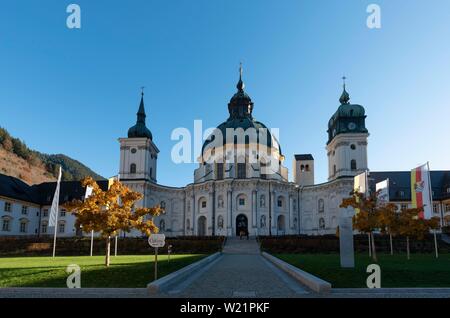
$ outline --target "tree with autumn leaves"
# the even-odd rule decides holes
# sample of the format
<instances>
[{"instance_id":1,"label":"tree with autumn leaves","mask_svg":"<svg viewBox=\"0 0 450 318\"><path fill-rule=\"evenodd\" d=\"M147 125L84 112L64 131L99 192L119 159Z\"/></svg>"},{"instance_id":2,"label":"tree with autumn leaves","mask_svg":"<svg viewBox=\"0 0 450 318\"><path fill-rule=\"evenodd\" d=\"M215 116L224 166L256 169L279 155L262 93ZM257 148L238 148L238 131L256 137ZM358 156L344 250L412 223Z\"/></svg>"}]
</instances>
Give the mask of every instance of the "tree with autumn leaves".
<instances>
[{"instance_id":1,"label":"tree with autumn leaves","mask_svg":"<svg viewBox=\"0 0 450 318\"><path fill-rule=\"evenodd\" d=\"M390 235L391 254L393 254L392 237L400 235L405 236L407 241L407 256L409 260L409 238L412 237L422 240L426 234L439 228L439 218L434 217L429 220L419 218L419 214L423 211L423 207L398 210L397 205L392 203L385 203L379 202L378 198L379 192L373 192L367 196L357 191L352 191L350 198L344 198L340 207L343 208L353 207L356 212L353 218L353 227L360 232L369 234L371 240L371 244L370 248L373 259L377 262L376 250L373 232L379 231L383 234Z\"/></svg>"},{"instance_id":2,"label":"tree with autumn leaves","mask_svg":"<svg viewBox=\"0 0 450 318\"><path fill-rule=\"evenodd\" d=\"M82 180L83 187L92 187L92 193L89 197L83 200L74 200L64 205L67 210L72 212L76 218L76 227L83 227L83 231L88 232L92 231L97 232L105 239L106 247L105 265L110 266L110 259L111 237L118 235L120 231L129 232L134 228L149 236L154 233L158 233L158 229L153 222L153 217L158 215L164 211L159 206L150 208L135 208L136 202L142 199L142 194L131 190L116 179L107 191L103 191L95 181L90 176Z\"/></svg>"}]
</instances>

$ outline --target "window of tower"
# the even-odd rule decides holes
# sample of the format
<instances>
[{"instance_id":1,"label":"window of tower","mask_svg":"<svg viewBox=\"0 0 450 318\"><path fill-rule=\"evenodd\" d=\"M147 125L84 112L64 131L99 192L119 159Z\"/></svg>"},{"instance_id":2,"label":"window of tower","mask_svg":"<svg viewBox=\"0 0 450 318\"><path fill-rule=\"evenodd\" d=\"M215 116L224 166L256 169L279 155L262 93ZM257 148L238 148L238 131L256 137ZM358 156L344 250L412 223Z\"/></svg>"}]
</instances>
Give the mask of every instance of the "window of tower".
<instances>
[{"instance_id":1,"label":"window of tower","mask_svg":"<svg viewBox=\"0 0 450 318\"><path fill-rule=\"evenodd\" d=\"M336 165L334 165L333 168L333 174L335 175L337 172Z\"/></svg>"},{"instance_id":2,"label":"window of tower","mask_svg":"<svg viewBox=\"0 0 450 318\"><path fill-rule=\"evenodd\" d=\"M310 171L310 169L309 165L306 165L305 167L305 171Z\"/></svg>"},{"instance_id":3,"label":"window of tower","mask_svg":"<svg viewBox=\"0 0 450 318\"><path fill-rule=\"evenodd\" d=\"M305 166L303 165L302 164L300 169L302 172L305 171Z\"/></svg>"},{"instance_id":4,"label":"window of tower","mask_svg":"<svg viewBox=\"0 0 450 318\"><path fill-rule=\"evenodd\" d=\"M135 165L134 163L130 165L130 173L132 174L136 173L136 163Z\"/></svg>"},{"instance_id":5,"label":"window of tower","mask_svg":"<svg viewBox=\"0 0 450 318\"><path fill-rule=\"evenodd\" d=\"M136 148L132 148L131 150L131 154L132 152L133 154L137 152Z\"/></svg>"},{"instance_id":6,"label":"window of tower","mask_svg":"<svg viewBox=\"0 0 450 318\"><path fill-rule=\"evenodd\" d=\"M356 145L354 144L353 144L349 147L353 150L357 149L356 148Z\"/></svg>"},{"instance_id":7,"label":"window of tower","mask_svg":"<svg viewBox=\"0 0 450 318\"><path fill-rule=\"evenodd\" d=\"M354 160L351 160L351 170L357 170L357 167L356 160L352 159Z\"/></svg>"}]
</instances>

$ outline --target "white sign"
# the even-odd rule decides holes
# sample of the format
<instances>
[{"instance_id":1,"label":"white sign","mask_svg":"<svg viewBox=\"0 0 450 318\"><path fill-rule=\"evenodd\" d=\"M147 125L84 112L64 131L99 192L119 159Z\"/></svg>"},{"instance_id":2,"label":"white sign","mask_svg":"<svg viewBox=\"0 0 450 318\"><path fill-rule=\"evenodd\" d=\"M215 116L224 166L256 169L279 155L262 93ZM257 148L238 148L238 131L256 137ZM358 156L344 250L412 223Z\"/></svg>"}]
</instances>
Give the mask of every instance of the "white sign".
<instances>
[{"instance_id":1,"label":"white sign","mask_svg":"<svg viewBox=\"0 0 450 318\"><path fill-rule=\"evenodd\" d=\"M148 242L151 247L164 247L165 243L165 235L163 234L153 234L148 238Z\"/></svg>"}]
</instances>

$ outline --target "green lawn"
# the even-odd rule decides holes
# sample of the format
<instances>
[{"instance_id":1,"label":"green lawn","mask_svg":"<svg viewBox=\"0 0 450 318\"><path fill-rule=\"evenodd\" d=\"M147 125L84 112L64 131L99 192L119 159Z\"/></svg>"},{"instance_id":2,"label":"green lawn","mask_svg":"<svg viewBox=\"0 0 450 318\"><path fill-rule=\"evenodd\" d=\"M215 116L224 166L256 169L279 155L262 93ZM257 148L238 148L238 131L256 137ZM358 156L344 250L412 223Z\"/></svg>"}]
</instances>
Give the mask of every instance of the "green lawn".
<instances>
[{"instance_id":1,"label":"green lawn","mask_svg":"<svg viewBox=\"0 0 450 318\"><path fill-rule=\"evenodd\" d=\"M57 257L54 259L47 257L28 257L0 258L0 287L66 287L66 280L68 275L65 271L66 267L71 264L76 264L80 266L81 270L81 287L146 287L147 284L154 279L154 255L138 256L123 256L111 257L111 264L109 268L104 267L104 256L92 256ZM171 255L169 263L166 255L158 255L158 278L159 278L201 259L207 255Z\"/></svg>"},{"instance_id":2,"label":"green lawn","mask_svg":"<svg viewBox=\"0 0 450 318\"><path fill-rule=\"evenodd\" d=\"M381 269L381 287L450 287L450 254L441 254L437 260L433 254L411 254L411 259L408 261L405 254L391 255L382 254L378 255L378 263ZM339 254L276 254L277 257L303 270L319 277L331 283L333 287L344 288L367 288L366 279L370 274L366 272L367 265L375 263L365 254L359 254L355 255L355 269L344 269L340 268Z\"/></svg>"}]
</instances>

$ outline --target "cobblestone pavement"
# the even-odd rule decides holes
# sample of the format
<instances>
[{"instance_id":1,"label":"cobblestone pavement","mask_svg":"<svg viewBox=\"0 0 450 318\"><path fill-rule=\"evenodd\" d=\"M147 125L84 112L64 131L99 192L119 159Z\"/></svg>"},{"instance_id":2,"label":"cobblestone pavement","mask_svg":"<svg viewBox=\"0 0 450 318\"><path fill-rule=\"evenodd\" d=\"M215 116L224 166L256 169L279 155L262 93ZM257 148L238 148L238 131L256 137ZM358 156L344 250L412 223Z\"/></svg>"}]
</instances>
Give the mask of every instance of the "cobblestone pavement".
<instances>
[{"instance_id":1,"label":"cobblestone pavement","mask_svg":"<svg viewBox=\"0 0 450 318\"><path fill-rule=\"evenodd\" d=\"M233 297L260 297L279 298L298 297L309 293L309 291L289 276L268 262L260 255L258 246L255 239L243 240L233 238L228 240L224 248L222 257L213 265L181 291L169 293L169 297L222 297L226 298ZM178 289L174 286L174 290Z\"/></svg>"}]
</instances>

